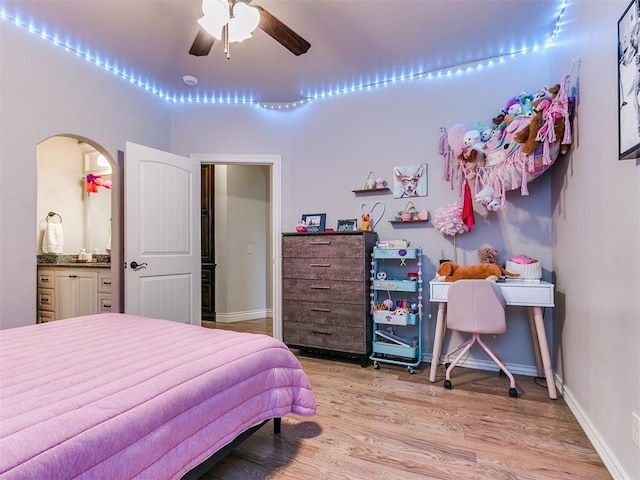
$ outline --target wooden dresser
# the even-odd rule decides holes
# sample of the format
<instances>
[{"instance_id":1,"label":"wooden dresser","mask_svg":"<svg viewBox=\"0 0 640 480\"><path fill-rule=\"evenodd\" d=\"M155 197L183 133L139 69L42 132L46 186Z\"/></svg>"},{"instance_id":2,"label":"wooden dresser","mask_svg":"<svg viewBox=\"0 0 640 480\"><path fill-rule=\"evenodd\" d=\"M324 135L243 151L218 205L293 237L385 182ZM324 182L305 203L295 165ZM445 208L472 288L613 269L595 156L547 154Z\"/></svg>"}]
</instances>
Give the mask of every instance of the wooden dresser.
<instances>
[{"instance_id":1,"label":"wooden dresser","mask_svg":"<svg viewBox=\"0 0 640 480\"><path fill-rule=\"evenodd\" d=\"M337 233L283 233L282 256L283 294L283 340L289 347L340 352L361 356L361 364L366 367L372 343L372 325L370 315L370 273L371 253L376 241L376 234L371 232L341 232Z\"/></svg>"}]
</instances>

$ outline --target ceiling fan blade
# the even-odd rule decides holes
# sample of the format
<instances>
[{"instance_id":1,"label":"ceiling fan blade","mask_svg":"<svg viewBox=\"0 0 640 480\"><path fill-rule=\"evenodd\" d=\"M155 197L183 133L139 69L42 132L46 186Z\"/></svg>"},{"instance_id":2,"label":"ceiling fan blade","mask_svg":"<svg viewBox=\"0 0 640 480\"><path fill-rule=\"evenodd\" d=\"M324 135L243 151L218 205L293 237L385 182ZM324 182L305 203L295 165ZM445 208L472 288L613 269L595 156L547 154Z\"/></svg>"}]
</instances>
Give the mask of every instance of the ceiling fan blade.
<instances>
[{"instance_id":1,"label":"ceiling fan blade","mask_svg":"<svg viewBox=\"0 0 640 480\"><path fill-rule=\"evenodd\" d=\"M198 32L188 53L195 56L207 56L210 52L214 43L215 39L212 35L207 32L204 28L200 27Z\"/></svg>"},{"instance_id":2,"label":"ceiling fan blade","mask_svg":"<svg viewBox=\"0 0 640 480\"><path fill-rule=\"evenodd\" d=\"M311 44L292 30L278 19L262 7L255 6L260 12L260 20L259 27L265 32L281 44L295 55L298 56L307 52L310 48Z\"/></svg>"}]
</instances>

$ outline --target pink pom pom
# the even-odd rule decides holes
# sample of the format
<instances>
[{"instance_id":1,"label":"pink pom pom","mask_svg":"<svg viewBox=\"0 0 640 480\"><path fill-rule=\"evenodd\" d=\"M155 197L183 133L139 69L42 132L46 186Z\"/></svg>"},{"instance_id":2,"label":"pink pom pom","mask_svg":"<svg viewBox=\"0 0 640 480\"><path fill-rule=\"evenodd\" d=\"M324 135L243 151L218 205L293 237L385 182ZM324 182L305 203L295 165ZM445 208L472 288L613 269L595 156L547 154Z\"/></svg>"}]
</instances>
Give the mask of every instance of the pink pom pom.
<instances>
[{"instance_id":1,"label":"pink pom pom","mask_svg":"<svg viewBox=\"0 0 640 480\"><path fill-rule=\"evenodd\" d=\"M433 223L440 233L451 236L468 232L462 219L462 205L458 203L454 203L440 208L436 211L433 217Z\"/></svg>"}]
</instances>

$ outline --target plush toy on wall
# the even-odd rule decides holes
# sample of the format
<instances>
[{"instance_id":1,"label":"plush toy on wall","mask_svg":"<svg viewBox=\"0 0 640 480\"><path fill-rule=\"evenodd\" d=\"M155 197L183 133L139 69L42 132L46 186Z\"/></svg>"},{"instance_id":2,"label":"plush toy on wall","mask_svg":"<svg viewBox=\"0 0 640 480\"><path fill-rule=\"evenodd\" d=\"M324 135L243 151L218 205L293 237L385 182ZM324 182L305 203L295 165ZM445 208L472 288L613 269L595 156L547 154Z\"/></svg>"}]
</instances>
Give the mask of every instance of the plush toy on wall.
<instances>
[{"instance_id":1,"label":"plush toy on wall","mask_svg":"<svg viewBox=\"0 0 640 480\"><path fill-rule=\"evenodd\" d=\"M540 143L536 138L541 127L542 127L545 113L551 104L551 100L546 96L541 96L533 101L534 114L529 125L515 135L514 140L522 145L521 151L528 155L532 154ZM560 89L560 84L557 84L552 87L545 90L550 93L551 98L555 98ZM557 126L554 123L554 128L563 128L561 121ZM558 136L562 137L563 132ZM557 131L555 133L561 133Z\"/></svg>"},{"instance_id":2,"label":"plush toy on wall","mask_svg":"<svg viewBox=\"0 0 640 480\"><path fill-rule=\"evenodd\" d=\"M457 280L466 279L484 279L492 281L496 281L503 275L511 277L517 277L520 275L507 271L498 265L493 263L489 263L467 266L461 266L454 262L443 262L438 269L436 273L436 280L441 281L452 282Z\"/></svg>"}]
</instances>

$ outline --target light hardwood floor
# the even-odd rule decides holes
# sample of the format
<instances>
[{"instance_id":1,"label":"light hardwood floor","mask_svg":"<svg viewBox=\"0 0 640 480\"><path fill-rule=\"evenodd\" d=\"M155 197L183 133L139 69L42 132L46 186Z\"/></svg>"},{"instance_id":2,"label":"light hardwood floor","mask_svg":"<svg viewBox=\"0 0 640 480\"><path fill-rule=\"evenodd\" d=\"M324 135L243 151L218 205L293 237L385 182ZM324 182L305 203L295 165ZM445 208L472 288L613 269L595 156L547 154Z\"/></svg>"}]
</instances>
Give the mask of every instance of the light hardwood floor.
<instances>
[{"instance_id":1,"label":"light hardwood floor","mask_svg":"<svg viewBox=\"0 0 640 480\"><path fill-rule=\"evenodd\" d=\"M531 377L516 376L519 398L508 398L508 381L495 373L463 368L456 369L451 377L455 387L451 390L443 389L444 367L440 369L436 383L429 383L429 364L424 364L411 376L404 367L382 364L379 370L338 359L308 356L295 351L312 385L318 406L318 414L311 418L288 415L282 420L282 433L274 435L271 423L266 425L201 478L208 480L289 479L371 479L400 480L423 479L595 480L612 479L563 399L550 400L544 387L537 385ZM263 321L239 322L235 324L216 324L207 326L262 333L271 333L269 320Z\"/></svg>"}]
</instances>

